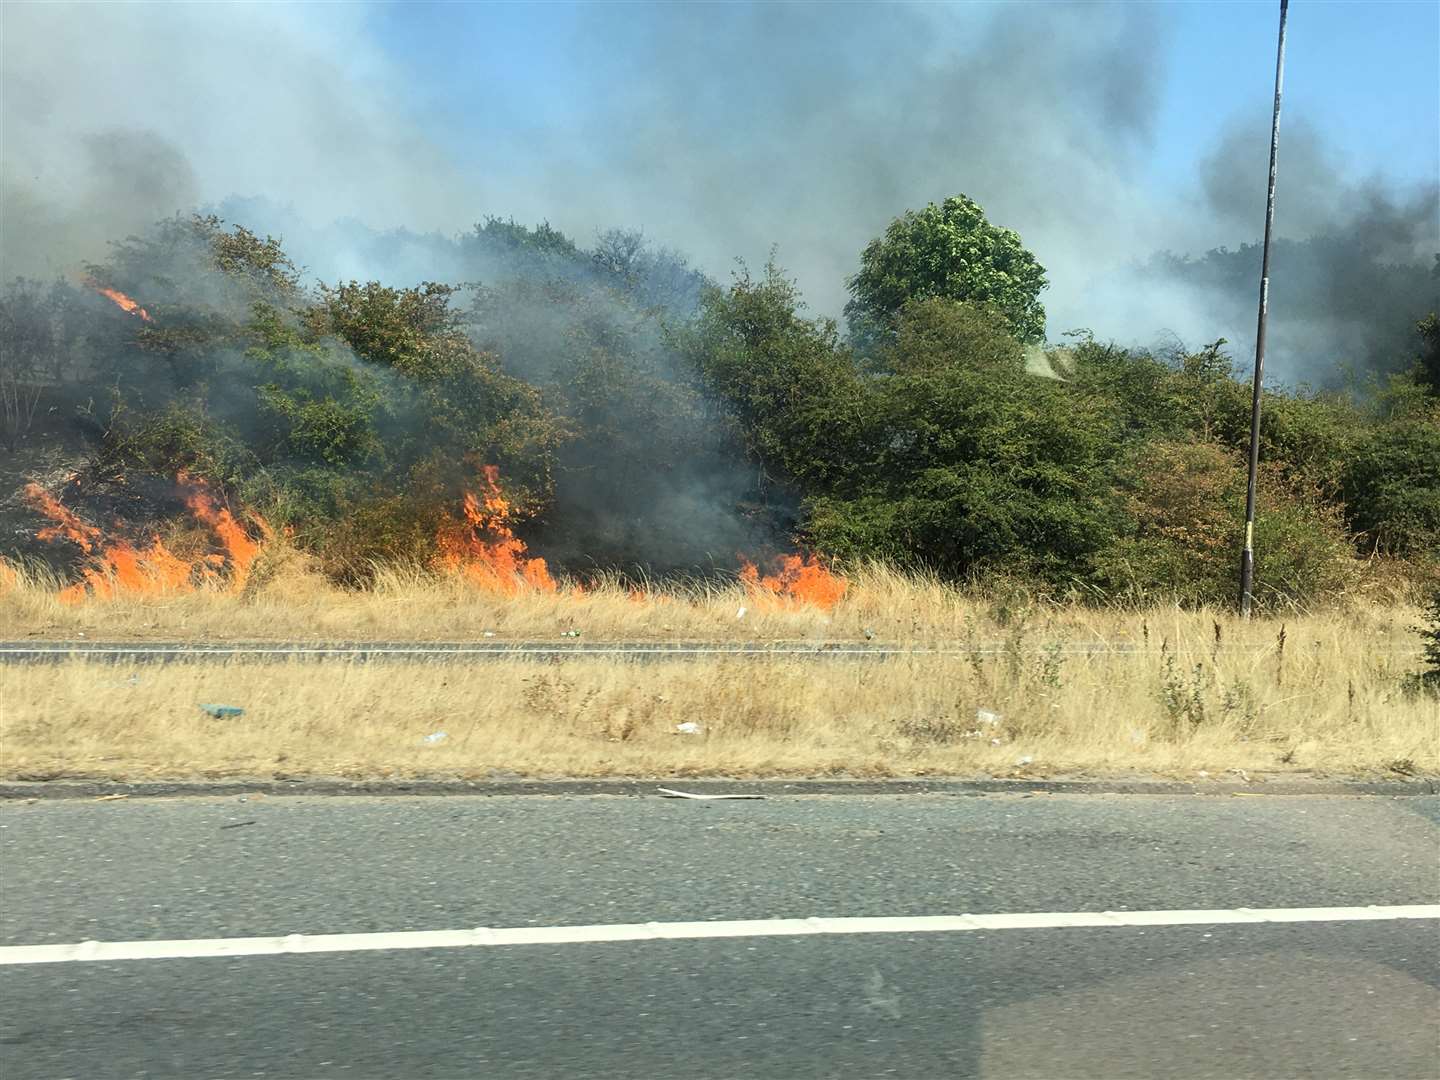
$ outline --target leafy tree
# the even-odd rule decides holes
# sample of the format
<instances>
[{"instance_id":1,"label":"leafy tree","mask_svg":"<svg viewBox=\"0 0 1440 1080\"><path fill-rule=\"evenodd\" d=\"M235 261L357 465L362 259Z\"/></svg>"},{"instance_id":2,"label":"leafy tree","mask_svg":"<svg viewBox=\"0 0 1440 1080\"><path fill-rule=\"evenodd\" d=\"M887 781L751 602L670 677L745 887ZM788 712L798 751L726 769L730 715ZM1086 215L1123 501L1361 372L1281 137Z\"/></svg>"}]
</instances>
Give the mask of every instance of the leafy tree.
<instances>
[{"instance_id":1,"label":"leafy tree","mask_svg":"<svg viewBox=\"0 0 1440 1080\"><path fill-rule=\"evenodd\" d=\"M1010 371L1024 363L1024 349L1010 333L1006 320L994 309L938 298L908 300L897 322L893 342L881 353L880 363L891 372L904 375L935 375L955 366L994 371Z\"/></svg>"},{"instance_id":2,"label":"leafy tree","mask_svg":"<svg viewBox=\"0 0 1440 1080\"><path fill-rule=\"evenodd\" d=\"M1418 323L1417 328L1421 346L1414 370L1415 381L1435 397L1440 398L1440 318L1433 312Z\"/></svg>"},{"instance_id":3,"label":"leafy tree","mask_svg":"<svg viewBox=\"0 0 1440 1080\"><path fill-rule=\"evenodd\" d=\"M1406 417L1373 430L1359 439L1344 464L1341 488L1351 527L1373 548L1398 555L1440 555L1440 406L1424 414Z\"/></svg>"},{"instance_id":4,"label":"leafy tree","mask_svg":"<svg viewBox=\"0 0 1440 1080\"><path fill-rule=\"evenodd\" d=\"M498 358L476 348L461 326L461 315L449 305L456 288L430 283L404 290L369 282L319 287L317 304L305 314L311 332L336 335L362 359L385 371L384 409L378 432L395 467L412 467L421 461L447 461L457 483L465 480L462 462L481 459L498 465L514 484L533 499L545 500L551 494L553 452L564 436L544 407L537 389L501 371Z\"/></svg>"},{"instance_id":5,"label":"leafy tree","mask_svg":"<svg viewBox=\"0 0 1440 1080\"><path fill-rule=\"evenodd\" d=\"M910 211L891 222L884 234L863 249L860 271L847 281L851 297L844 310L853 331L861 341L891 328L907 301L937 297L995 308L1005 320L1012 335L1023 344L1044 341L1045 314L1038 295L1047 285L1045 272L1015 232L988 223L980 206L962 194L916 211Z\"/></svg>"},{"instance_id":6,"label":"leafy tree","mask_svg":"<svg viewBox=\"0 0 1440 1080\"><path fill-rule=\"evenodd\" d=\"M934 332L934 307L908 307L898 327L894 352L908 353L903 371L868 383L871 427L850 487L814 495L810 531L822 547L848 555L885 557L905 563L926 565L954 577L1003 567L1058 586L1084 578L1091 554L1105 546L1120 524L1108 488L1108 466L1119 450L1109 403L1066 384L1028 374L1017 343L1002 352L956 353L956 340ZM914 345L923 339L932 347L929 360ZM917 333L909 322L927 324Z\"/></svg>"},{"instance_id":7,"label":"leafy tree","mask_svg":"<svg viewBox=\"0 0 1440 1080\"><path fill-rule=\"evenodd\" d=\"M729 289L708 288L698 319L677 338L710 393L724 403L750 454L773 476L808 487L844 487L868 458L867 439L874 426L873 393L866 387L832 320L804 318L797 287L772 260L758 279L742 268Z\"/></svg>"},{"instance_id":8,"label":"leafy tree","mask_svg":"<svg viewBox=\"0 0 1440 1080\"><path fill-rule=\"evenodd\" d=\"M753 454L805 497L804 534L823 550L846 557L878 557L964 575L1002 564L1053 582L1073 581L1117 526L1104 465L1116 454L1114 417L1102 399L1026 372L1023 349L992 311L935 298L912 300L897 316L891 341L864 372L839 341L833 323L801 318L793 285L772 264L760 280L741 275L728 291L710 292L691 342L710 389L728 402Z\"/></svg>"}]
</instances>

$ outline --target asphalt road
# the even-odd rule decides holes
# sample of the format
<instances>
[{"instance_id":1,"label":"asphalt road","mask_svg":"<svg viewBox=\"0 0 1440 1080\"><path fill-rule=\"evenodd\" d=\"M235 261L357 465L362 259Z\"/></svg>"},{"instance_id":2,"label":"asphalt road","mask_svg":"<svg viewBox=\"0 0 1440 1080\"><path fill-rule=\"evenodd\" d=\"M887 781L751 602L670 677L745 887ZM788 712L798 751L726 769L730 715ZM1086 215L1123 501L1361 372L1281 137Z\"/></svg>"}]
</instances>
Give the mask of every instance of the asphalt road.
<instances>
[{"instance_id":1,"label":"asphalt road","mask_svg":"<svg viewBox=\"0 0 1440 1080\"><path fill-rule=\"evenodd\" d=\"M1325 1077L1440 1077L1440 922L1430 921L1321 922L1065 928L548 944L426 950L0 966L0 1074L8 1080L42 1077ZM235 799L0 805L0 946L122 941L742 919L1429 904L1440 902L1440 798L997 796L814 797L704 803L628 798Z\"/></svg>"}]
</instances>

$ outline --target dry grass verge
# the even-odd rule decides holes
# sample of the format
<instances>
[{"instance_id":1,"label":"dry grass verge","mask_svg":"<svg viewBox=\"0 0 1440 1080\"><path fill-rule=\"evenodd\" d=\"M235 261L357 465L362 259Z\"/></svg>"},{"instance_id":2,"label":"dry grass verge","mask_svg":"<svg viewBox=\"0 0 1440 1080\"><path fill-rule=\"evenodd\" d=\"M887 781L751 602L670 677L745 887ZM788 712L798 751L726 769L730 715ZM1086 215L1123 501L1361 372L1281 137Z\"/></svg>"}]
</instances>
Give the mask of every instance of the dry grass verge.
<instances>
[{"instance_id":1,"label":"dry grass verge","mask_svg":"<svg viewBox=\"0 0 1440 1080\"><path fill-rule=\"evenodd\" d=\"M1154 612L1133 616L1135 637L1150 636L1147 651L1072 655L1045 643L1027 624L1012 625L1000 651L867 662L716 659L636 665L585 659L552 664L508 660L466 665L247 663L125 667L84 662L0 668L4 686L0 733L0 771L6 778L300 776L485 778L499 771L538 776L702 775L1041 775L1058 772L1138 770L1169 775L1284 770L1403 774L1440 772L1440 701L1401 688L1411 656L1397 652L1401 630L1359 615L1294 621L1282 637L1274 625L1252 624L1238 643L1215 639L1215 630L1193 616ZM213 720L197 707L210 701L244 706L243 717ZM699 734L677 733L677 725L694 722Z\"/></svg>"},{"instance_id":2,"label":"dry grass verge","mask_svg":"<svg viewBox=\"0 0 1440 1080\"><path fill-rule=\"evenodd\" d=\"M878 644L997 641L1013 636L1158 647L1166 641L1210 641L1218 634L1222 647L1254 650L1272 647L1283 625L1293 641L1340 636L1368 647L1418 649L1418 640L1407 631L1419 615L1414 606L1353 603L1329 617L1269 619L1242 624L1226 613L1157 608L1142 611L1035 603L1023 589L998 581L982 592L873 565L851 574L844 598L829 611L757 591L739 582L667 583L664 590L637 591L616 582L583 592L496 594L478 589L462 578L404 569L382 569L368 590L340 590L307 570L301 556L284 550L266 554L241 595L208 589L68 604L58 600L59 583L34 572L0 580L0 637L31 640L298 641L363 641L544 640L579 635L583 641L872 641Z\"/></svg>"}]
</instances>

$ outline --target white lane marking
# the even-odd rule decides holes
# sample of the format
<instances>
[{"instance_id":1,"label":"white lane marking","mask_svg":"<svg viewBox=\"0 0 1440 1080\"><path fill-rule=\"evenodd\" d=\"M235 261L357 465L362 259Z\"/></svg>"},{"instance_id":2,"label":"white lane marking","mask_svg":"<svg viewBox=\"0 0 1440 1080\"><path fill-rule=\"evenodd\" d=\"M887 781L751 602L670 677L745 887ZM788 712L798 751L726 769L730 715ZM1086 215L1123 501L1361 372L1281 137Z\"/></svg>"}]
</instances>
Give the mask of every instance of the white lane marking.
<instances>
[{"instance_id":1,"label":"white lane marking","mask_svg":"<svg viewBox=\"0 0 1440 1080\"><path fill-rule=\"evenodd\" d=\"M1354 907L1015 913L908 917L856 917L677 922L504 928L238 938L82 943L0 947L0 965L351 952L385 950L436 949L745 937L924 933L1005 930L1440 919L1440 904Z\"/></svg>"}]
</instances>

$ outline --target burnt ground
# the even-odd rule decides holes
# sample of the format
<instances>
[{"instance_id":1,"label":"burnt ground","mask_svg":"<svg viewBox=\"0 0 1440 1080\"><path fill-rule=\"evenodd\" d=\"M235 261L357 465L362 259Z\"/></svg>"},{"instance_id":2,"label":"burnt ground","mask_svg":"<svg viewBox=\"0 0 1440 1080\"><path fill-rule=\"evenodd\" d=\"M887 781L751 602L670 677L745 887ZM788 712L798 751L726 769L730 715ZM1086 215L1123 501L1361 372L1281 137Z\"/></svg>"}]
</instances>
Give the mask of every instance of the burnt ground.
<instances>
[{"instance_id":1,"label":"burnt ground","mask_svg":"<svg viewBox=\"0 0 1440 1080\"><path fill-rule=\"evenodd\" d=\"M25 495L26 485L36 483L107 536L143 541L153 535L156 522L184 511L184 503L172 478L128 474L103 460L101 450L105 437L104 404L79 387L56 387L46 393L28 431L19 438L13 450L0 443L0 556L31 566L41 566L65 578L72 578L85 555L78 544L62 539L43 540L37 535L49 522Z\"/></svg>"},{"instance_id":2,"label":"burnt ground","mask_svg":"<svg viewBox=\"0 0 1440 1080\"><path fill-rule=\"evenodd\" d=\"M45 393L29 430L19 437L13 450L0 443L0 555L26 563L39 562L61 573L71 567L81 554L76 544L43 542L35 535L47 522L23 495L25 486L34 481L69 504L72 493L62 494L67 487L75 486L75 479L91 469L104 432L99 422L87 415L87 410L101 404L82 394L79 398L58 388Z\"/></svg>"}]
</instances>

